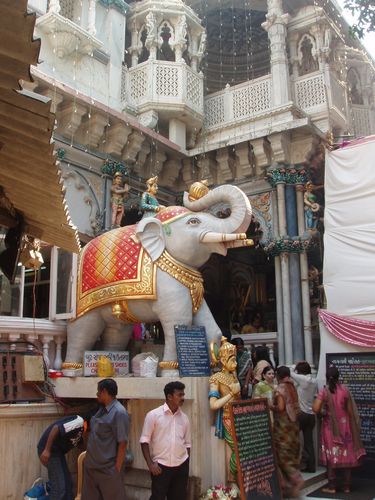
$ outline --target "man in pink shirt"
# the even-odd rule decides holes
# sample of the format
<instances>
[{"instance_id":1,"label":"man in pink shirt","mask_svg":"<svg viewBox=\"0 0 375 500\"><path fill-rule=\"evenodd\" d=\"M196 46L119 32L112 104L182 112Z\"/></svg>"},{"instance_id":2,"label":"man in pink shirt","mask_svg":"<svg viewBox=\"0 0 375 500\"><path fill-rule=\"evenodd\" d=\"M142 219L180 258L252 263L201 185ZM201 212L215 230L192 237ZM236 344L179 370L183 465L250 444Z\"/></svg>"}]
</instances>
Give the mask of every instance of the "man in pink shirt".
<instances>
[{"instance_id":1,"label":"man in pink shirt","mask_svg":"<svg viewBox=\"0 0 375 500\"><path fill-rule=\"evenodd\" d=\"M191 445L190 424L187 415L179 409L184 404L185 386L182 382L169 382L164 388L164 392L166 400L163 405L147 413L140 441L143 454L151 474L152 482L152 493L150 500L186 500L189 471L189 458Z\"/></svg>"}]
</instances>

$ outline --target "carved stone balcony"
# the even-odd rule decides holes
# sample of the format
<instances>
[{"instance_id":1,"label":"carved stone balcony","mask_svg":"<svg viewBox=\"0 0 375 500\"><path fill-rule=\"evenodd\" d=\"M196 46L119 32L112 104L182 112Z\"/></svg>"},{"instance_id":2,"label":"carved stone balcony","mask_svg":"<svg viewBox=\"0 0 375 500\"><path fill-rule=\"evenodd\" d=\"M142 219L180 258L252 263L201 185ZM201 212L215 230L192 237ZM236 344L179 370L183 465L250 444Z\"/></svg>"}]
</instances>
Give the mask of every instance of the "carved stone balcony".
<instances>
[{"instance_id":1,"label":"carved stone balcony","mask_svg":"<svg viewBox=\"0 0 375 500\"><path fill-rule=\"evenodd\" d=\"M189 121L194 121L201 125L203 118L203 75L197 73L184 63L171 62L155 60L149 60L136 66L124 71L123 77L125 81L123 94L124 104L135 107L138 114L154 111L168 119L174 117L184 120L184 116L189 117Z\"/></svg>"},{"instance_id":2,"label":"carved stone balcony","mask_svg":"<svg viewBox=\"0 0 375 500\"><path fill-rule=\"evenodd\" d=\"M76 51L83 55L91 55L94 50L102 47L102 43L87 31L82 28L69 19L54 11L50 11L37 19L36 24L37 28L47 37L51 45L55 49L57 57L62 58L68 56Z\"/></svg>"}]
</instances>

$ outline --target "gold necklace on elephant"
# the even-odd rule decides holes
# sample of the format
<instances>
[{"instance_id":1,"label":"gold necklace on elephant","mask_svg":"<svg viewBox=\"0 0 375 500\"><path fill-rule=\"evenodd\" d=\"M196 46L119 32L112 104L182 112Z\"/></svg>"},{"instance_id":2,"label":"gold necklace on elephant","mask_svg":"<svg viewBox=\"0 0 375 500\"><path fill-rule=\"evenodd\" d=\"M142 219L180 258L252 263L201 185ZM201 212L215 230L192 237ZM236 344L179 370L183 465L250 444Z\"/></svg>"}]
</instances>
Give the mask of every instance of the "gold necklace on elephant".
<instances>
[{"instance_id":1,"label":"gold necklace on elephant","mask_svg":"<svg viewBox=\"0 0 375 500\"><path fill-rule=\"evenodd\" d=\"M204 294L203 278L200 272L179 262L175 259L165 250L162 254L155 262L158 267L172 276L183 285L188 288L191 296L193 313L196 313L199 309L202 303Z\"/></svg>"}]
</instances>

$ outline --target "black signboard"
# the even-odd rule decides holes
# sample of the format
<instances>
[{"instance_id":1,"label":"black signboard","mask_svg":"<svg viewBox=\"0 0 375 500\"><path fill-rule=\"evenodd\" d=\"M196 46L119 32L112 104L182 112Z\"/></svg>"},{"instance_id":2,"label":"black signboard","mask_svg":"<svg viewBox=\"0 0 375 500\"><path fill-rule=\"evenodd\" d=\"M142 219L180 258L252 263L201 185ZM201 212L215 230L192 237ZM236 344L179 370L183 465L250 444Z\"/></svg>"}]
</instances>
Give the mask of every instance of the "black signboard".
<instances>
[{"instance_id":1,"label":"black signboard","mask_svg":"<svg viewBox=\"0 0 375 500\"><path fill-rule=\"evenodd\" d=\"M175 325L175 333L177 354L179 366L179 372L181 377L189 377L210 376L211 372L210 367L210 360L207 342L205 327L199 326Z\"/></svg>"},{"instance_id":2,"label":"black signboard","mask_svg":"<svg viewBox=\"0 0 375 500\"><path fill-rule=\"evenodd\" d=\"M235 454L237 458L238 478L241 494L241 500L278 500L282 499L272 435L272 430L267 399L258 399L235 402L231 404L231 416L234 433Z\"/></svg>"},{"instance_id":3,"label":"black signboard","mask_svg":"<svg viewBox=\"0 0 375 500\"><path fill-rule=\"evenodd\" d=\"M362 353L342 353L334 354L330 353L326 354L326 361L327 367L333 365L337 367L340 373L340 381L348 386L357 405L359 414L361 418L361 436L368 458L375 459L375 352Z\"/></svg>"}]
</instances>

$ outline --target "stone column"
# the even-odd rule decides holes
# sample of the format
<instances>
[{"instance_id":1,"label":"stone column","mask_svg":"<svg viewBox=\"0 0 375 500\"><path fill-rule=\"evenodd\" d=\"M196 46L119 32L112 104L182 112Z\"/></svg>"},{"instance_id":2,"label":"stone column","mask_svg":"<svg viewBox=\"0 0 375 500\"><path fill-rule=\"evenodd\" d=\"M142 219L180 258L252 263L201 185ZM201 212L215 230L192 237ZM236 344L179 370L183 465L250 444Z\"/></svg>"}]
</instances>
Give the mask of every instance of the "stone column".
<instances>
[{"instance_id":1,"label":"stone column","mask_svg":"<svg viewBox=\"0 0 375 500\"><path fill-rule=\"evenodd\" d=\"M289 364L293 364L292 341L292 329L291 314L290 291L289 268L289 254L286 252L281 252L280 255L281 283L282 293L283 318L284 338L285 363ZM285 169L281 167L273 170L272 174L273 178L273 182L276 186L277 201L278 223L279 234L281 238L287 237L286 203L285 200L285 184L286 182Z\"/></svg>"},{"instance_id":2,"label":"stone column","mask_svg":"<svg viewBox=\"0 0 375 500\"><path fill-rule=\"evenodd\" d=\"M180 120L175 118L171 118L169 122L169 140L173 142L179 146L184 150L186 149L186 124Z\"/></svg>"},{"instance_id":3,"label":"stone column","mask_svg":"<svg viewBox=\"0 0 375 500\"><path fill-rule=\"evenodd\" d=\"M95 19L96 21L96 0L89 0L88 13L88 23L87 30L90 35L95 36L96 34Z\"/></svg>"},{"instance_id":4,"label":"stone column","mask_svg":"<svg viewBox=\"0 0 375 500\"><path fill-rule=\"evenodd\" d=\"M266 16L266 21L261 25L268 33L270 44L270 51L271 55L270 59L272 80L273 106L278 107L290 101L290 89L288 59L286 50L287 30L287 26L289 19L289 15L283 12L282 0L267 0L268 12Z\"/></svg>"},{"instance_id":5,"label":"stone column","mask_svg":"<svg viewBox=\"0 0 375 500\"><path fill-rule=\"evenodd\" d=\"M277 323L278 343L278 350L279 364L285 364L285 351L284 332L283 309L282 279L281 274L281 260L279 255L275 255L274 259L275 271L276 304ZM272 193L273 221L274 219L274 234L277 239L279 236L278 217L277 200L276 193L274 190Z\"/></svg>"},{"instance_id":6,"label":"stone column","mask_svg":"<svg viewBox=\"0 0 375 500\"><path fill-rule=\"evenodd\" d=\"M58 0L50 0L49 4L48 11L49 12L59 13L61 9L60 5L60 1Z\"/></svg>"},{"instance_id":7,"label":"stone column","mask_svg":"<svg viewBox=\"0 0 375 500\"><path fill-rule=\"evenodd\" d=\"M308 261L307 254L305 251L300 254L300 264L302 305L303 323L305 354L305 358L308 363L312 365L313 359L312 339L311 335L312 331L311 326L310 296L309 292L308 269ZM304 234L305 230L304 207L303 196L304 189L303 184L296 184L297 215L298 223L298 233L301 237Z\"/></svg>"},{"instance_id":8,"label":"stone column","mask_svg":"<svg viewBox=\"0 0 375 500\"><path fill-rule=\"evenodd\" d=\"M304 358L304 341L303 332L302 309L301 288L301 284L299 260L299 255L296 253L289 253L289 269L290 287L291 309L292 336L293 340L293 360ZM289 237L293 237L298 236L296 199L295 196L295 190L293 185L289 184L286 187L286 203L287 223L288 233Z\"/></svg>"}]
</instances>

